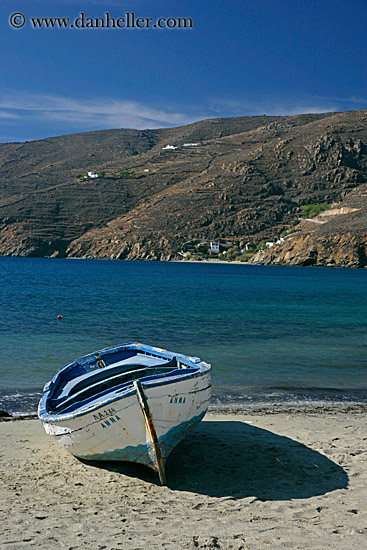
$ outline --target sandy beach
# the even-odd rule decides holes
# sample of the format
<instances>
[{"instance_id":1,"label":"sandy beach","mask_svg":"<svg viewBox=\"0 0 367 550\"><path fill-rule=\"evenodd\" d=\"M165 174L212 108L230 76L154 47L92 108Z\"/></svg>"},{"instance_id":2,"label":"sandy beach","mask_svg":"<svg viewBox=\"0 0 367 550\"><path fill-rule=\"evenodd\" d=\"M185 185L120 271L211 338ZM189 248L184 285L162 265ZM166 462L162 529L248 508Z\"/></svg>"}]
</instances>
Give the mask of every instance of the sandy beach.
<instances>
[{"instance_id":1,"label":"sandy beach","mask_svg":"<svg viewBox=\"0 0 367 550\"><path fill-rule=\"evenodd\" d=\"M47 435L38 419L0 422L0 518L0 548L15 550L26 548L48 549L65 548L69 550L90 549L96 550L129 549L225 549L229 550L275 548L310 549L359 549L367 547L367 452L366 407L340 410L242 412L238 414L220 414L211 412L195 430L172 454L167 464L168 487L160 487L153 471L134 465L109 464L104 467L82 463L69 454Z\"/></svg>"}]
</instances>

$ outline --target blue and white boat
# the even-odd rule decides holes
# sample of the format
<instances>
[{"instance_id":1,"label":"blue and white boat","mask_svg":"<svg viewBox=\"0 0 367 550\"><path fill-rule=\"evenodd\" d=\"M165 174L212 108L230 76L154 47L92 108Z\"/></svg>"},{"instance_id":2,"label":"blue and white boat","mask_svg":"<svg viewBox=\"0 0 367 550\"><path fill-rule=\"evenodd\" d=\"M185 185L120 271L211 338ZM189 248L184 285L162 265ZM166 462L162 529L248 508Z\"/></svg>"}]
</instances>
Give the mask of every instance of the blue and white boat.
<instances>
[{"instance_id":1,"label":"blue and white boat","mask_svg":"<svg viewBox=\"0 0 367 550\"><path fill-rule=\"evenodd\" d=\"M60 444L78 458L86 460L114 461L118 460L135 462L147 465L158 472L161 483L165 485L165 462L171 451L204 416L208 408L211 395L211 366L200 359L137 343L128 343L89 354L61 368L50 382L45 385L43 396L39 404L38 417L43 423L46 433L53 435Z\"/></svg>"}]
</instances>

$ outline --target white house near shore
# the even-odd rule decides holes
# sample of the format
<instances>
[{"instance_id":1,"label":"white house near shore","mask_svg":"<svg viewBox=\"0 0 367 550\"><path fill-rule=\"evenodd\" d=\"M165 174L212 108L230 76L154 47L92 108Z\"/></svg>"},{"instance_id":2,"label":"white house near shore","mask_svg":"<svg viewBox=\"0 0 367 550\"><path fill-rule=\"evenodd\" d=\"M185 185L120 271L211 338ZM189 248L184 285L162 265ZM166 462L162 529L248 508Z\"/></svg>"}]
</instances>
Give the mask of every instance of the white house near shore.
<instances>
[{"instance_id":1,"label":"white house near shore","mask_svg":"<svg viewBox=\"0 0 367 550\"><path fill-rule=\"evenodd\" d=\"M219 243L214 242L210 242L210 252L219 252L220 250Z\"/></svg>"},{"instance_id":2,"label":"white house near shore","mask_svg":"<svg viewBox=\"0 0 367 550\"><path fill-rule=\"evenodd\" d=\"M268 249L269 248L270 248L275 245L280 244L285 241L285 239L281 237L279 238L274 242L267 242L265 243Z\"/></svg>"}]
</instances>

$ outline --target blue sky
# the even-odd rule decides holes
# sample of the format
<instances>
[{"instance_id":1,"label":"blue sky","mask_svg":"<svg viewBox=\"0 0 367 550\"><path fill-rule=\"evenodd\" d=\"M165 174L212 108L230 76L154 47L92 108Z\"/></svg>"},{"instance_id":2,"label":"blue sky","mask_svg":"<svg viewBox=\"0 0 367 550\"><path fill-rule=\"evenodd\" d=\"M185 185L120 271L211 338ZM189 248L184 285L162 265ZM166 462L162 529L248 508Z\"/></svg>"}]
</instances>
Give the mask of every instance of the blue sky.
<instances>
[{"instance_id":1,"label":"blue sky","mask_svg":"<svg viewBox=\"0 0 367 550\"><path fill-rule=\"evenodd\" d=\"M1 71L0 82L0 141L20 141L77 132L111 128L155 128L181 125L206 118L264 114L273 115L349 110L367 108L367 0L197 0L193 1L95 0L2 0L0 8ZM153 24L159 17L190 17L194 24L192 29L125 29L32 28L30 17L69 17L72 22L83 12L87 18L103 17L106 12L116 19L132 12L138 17L151 17ZM10 27L9 16L16 12L24 14L26 21L24 27L17 29Z\"/></svg>"}]
</instances>

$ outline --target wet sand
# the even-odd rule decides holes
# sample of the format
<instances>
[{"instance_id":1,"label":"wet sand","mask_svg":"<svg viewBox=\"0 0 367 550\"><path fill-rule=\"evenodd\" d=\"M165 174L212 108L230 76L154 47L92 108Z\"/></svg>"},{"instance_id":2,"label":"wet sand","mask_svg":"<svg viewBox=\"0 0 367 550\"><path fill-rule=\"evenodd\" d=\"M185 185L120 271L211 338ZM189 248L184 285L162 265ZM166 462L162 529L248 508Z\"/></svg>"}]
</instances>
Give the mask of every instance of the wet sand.
<instances>
[{"instance_id":1,"label":"wet sand","mask_svg":"<svg viewBox=\"0 0 367 550\"><path fill-rule=\"evenodd\" d=\"M83 463L70 455L46 434L38 420L0 422L0 548L15 550L26 548L83 550L142 549L224 549L229 550L274 548L309 549L359 549L367 547L367 449L366 408L349 410L258 413L244 411L240 414L209 414L188 438L176 449L167 462L168 487L160 487L155 473L140 466L112 464L103 467Z\"/></svg>"}]
</instances>

